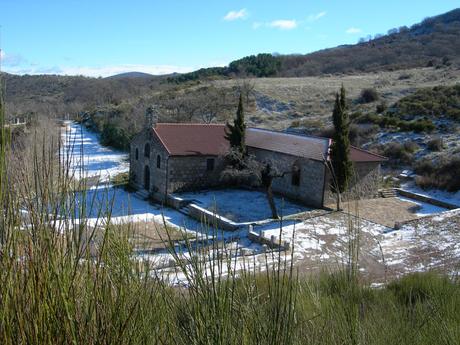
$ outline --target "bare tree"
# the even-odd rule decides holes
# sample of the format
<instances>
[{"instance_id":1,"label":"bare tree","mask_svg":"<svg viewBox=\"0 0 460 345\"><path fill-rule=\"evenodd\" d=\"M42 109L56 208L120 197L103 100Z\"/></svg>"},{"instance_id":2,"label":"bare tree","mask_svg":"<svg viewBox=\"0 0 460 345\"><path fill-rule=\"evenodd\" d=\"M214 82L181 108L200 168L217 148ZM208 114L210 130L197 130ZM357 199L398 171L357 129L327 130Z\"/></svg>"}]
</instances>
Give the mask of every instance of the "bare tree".
<instances>
[{"instance_id":1,"label":"bare tree","mask_svg":"<svg viewBox=\"0 0 460 345\"><path fill-rule=\"evenodd\" d=\"M273 193L273 181L277 178L283 177L290 172L281 171L274 161L270 160L266 160L262 162L258 161L253 155L244 155L237 150L231 150L225 158L229 163L222 173L221 178L224 182L235 185L245 185L261 187L264 189L273 219L279 219L279 217Z\"/></svg>"},{"instance_id":2,"label":"bare tree","mask_svg":"<svg viewBox=\"0 0 460 345\"><path fill-rule=\"evenodd\" d=\"M250 99L253 94L254 94L255 86L255 82L250 80L251 79L244 79L243 82L238 85L239 92L243 95L246 103L246 107L250 107Z\"/></svg>"}]
</instances>

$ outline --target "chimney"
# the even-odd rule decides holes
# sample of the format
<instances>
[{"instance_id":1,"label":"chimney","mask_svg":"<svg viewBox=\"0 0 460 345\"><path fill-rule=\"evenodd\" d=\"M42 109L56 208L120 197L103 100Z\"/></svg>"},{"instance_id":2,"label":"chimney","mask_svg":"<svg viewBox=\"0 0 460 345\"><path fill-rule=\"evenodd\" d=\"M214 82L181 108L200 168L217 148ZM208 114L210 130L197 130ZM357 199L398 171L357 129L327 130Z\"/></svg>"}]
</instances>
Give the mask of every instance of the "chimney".
<instances>
[{"instance_id":1,"label":"chimney","mask_svg":"<svg viewBox=\"0 0 460 345\"><path fill-rule=\"evenodd\" d=\"M155 107L154 106L150 106L146 109L145 118L145 125L147 128L151 128L155 127L158 122L158 113Z\"/></svg>"}]
</instances>

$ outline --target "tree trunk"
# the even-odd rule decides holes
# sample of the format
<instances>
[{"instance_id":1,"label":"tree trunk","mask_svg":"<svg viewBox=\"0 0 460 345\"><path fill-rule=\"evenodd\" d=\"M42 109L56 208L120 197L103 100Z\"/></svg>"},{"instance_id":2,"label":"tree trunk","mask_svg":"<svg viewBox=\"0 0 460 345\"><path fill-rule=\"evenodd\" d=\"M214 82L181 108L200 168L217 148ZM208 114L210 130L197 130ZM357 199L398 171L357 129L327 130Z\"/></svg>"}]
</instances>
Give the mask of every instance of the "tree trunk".
<instances>
[{"instance_id":1,"label":"tree trunk","mask_svg":"<svg viewBox=\"0 0 460 345\"><path fill-rule=\"evenodd\" d=\"M338 190L337 193L337 211L341 211L341 194Z\"/></svg>"},{"instance_id":2,"label":"tree trunk","mask_svg":"<svg viewBox=\"0 0 460 345\"><path fill-rule=\"evenodd\" d=\"M267 185L266 192L268 201L272 214L272 218L275 219L279 219L278 213L277 212L276 205L274 200L272 188L271 183L268 187Z\"/></svg>"}]
</instances>

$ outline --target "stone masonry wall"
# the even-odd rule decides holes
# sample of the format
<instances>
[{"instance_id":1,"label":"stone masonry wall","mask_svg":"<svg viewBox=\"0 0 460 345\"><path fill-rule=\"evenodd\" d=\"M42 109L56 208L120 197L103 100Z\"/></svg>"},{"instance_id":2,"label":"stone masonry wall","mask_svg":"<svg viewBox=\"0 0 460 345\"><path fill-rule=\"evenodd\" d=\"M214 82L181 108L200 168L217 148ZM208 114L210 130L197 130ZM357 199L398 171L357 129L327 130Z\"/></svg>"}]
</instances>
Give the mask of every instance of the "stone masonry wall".
<instances>
[{"instance_id":1,"label":"stone masonry wall","mask_svg":"<svg viewBox=\"0 0 460 345\"><path fill-rule=\"evenodd\" d=\"M283 177L274 179L273 184L273 191L294 200L298 200L307 205L314 207L323 207L323 194L325 167L323 163L318 161L302 158L280 153L249 147L248 149L249 153L254 155L258 161L270 161L274 162L279 170L286 173ZM300 179L298 187L292 183L292 173L294 165L298 166L300 170Z\"/></svg>"},{"instance_id":2,"label":"stone masonry wall","mask_svg":"<svg viewBox=\"0 0 460 345\"><path fill-rule=\"evenodd\" d=\"M372 198L378 196L378 187L380 175L380 162L358 162L353 164L353 170L355 175L351 180L348 192L344 194L343 199L353 200L354 199L359 199ZM327 169L326 176L325 200L324 201L325 204L336 203L336 195L331 192L332 178L329 169Z\"/></svg>"},{"instance_id":3,"label":"stone masonry wall","mask_svg":"<svg viewBox=\"0 0 460 345\"><path fill-rule=\"evenodd\" d=\"M158 192L164 194L166 190L166 166L168 154L162 145L154 135L146 130L144 130L135 137L131 143L130 150L130 180L133 185L139 189L144 189L144 172L145 166L149 166L150 172L150 181L149 192ZM150 144L150 158L144 156L144 146L148 141ZM160 168L157 168L157 157L160 156ZM138 159L135 158L136 147L138 150Z\"/></svg>"},{"instance_id":4,"label":"stone masonry wall","mask_svg":"<svg viewBox=\"0 0 460 345\"><path fill-rule=\"evenodd\" d=\"M224 162L222 157L212 156L173 156L169 158L168 170L169 169L168 179L169 183L168 189L168 193L191 191L199 189L216 187L221 184L220 179L221 173L224 168ZM211 172L207 170L207 159L214 159L214 168Z\"/></svg>"}]
</instances>

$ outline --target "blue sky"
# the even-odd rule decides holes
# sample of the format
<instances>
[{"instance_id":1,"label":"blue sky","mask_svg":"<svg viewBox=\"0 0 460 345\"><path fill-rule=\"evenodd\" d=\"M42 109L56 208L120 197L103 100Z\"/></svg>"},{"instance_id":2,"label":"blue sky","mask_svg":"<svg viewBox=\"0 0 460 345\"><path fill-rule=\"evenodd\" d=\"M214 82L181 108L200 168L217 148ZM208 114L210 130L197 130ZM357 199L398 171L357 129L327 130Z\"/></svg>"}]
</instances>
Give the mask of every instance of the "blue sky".
<instances>
[{"instance_id":1,"label":"blue sky","mask_svg":"<svg viewBox=\"0 0 460 345\"><path fill-rule=\"evenodd\" d=\"M458 0L440 0L332 1L286 0L282 1L196 0L132 0L128 1L84 0L43 1L39 0L0 0L1 45L2 49L2 71L21 74L81 74L91 76L105 76L133 70L157 74L188 71L203 67L227 65L232 60L256 53L304 53L348 43L356 43L360 37L384 33L389 29L405 25L410 26L426 17L444 13L459 6Z\"/></svg>"}]
</instances>

